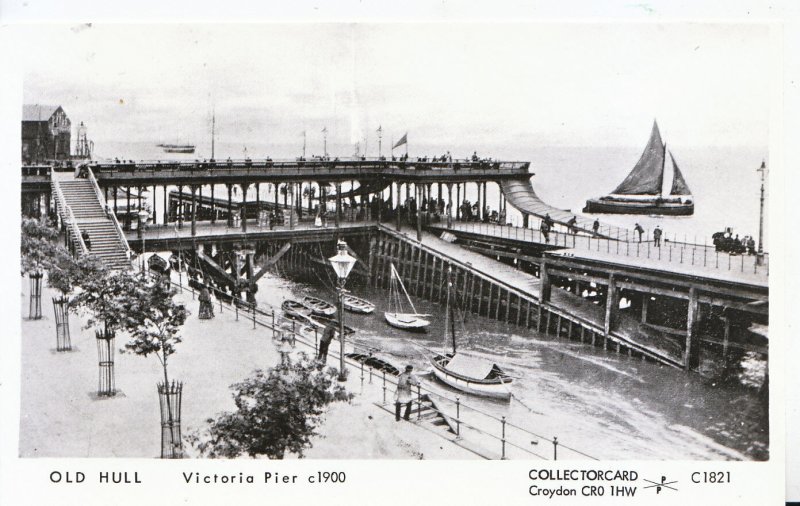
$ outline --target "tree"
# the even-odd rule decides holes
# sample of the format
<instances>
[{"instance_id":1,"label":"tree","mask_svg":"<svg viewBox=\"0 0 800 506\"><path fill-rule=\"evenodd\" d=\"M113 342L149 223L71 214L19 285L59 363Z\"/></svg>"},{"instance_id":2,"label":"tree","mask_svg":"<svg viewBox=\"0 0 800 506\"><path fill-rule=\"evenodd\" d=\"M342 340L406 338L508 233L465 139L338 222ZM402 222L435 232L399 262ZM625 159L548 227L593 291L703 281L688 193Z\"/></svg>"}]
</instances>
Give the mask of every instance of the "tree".
<instances>
[{"instance_id":1,"label":"tree","mask_svg":"<svg viewBox=\"0 0 800 506\"><path fill-rule=\"evenodd\" d=\"M49 221L30 218L23 218L21 224L21 241L20 245L21 251L21 274L32 272L37 272L46 267L50 262L57 245L58 231L53 227Z\"/></svg>"},{"instance_id":2,"label":"tree","mask_svg":"<svg viewBox=\"0 0 800 506\"><path fill-rule=\"evenodd\" d=\"M263 456L273 459L282 459L286 453L295 453L302 459L304 450L311 447L311 438L317 434L316 430L322 420L325 407L335 401L349 401L352 397L336 379L338 373L334 367L326 369L303 353L297 361L279 365L267 372L258 369L251 377L231 386L237 410L206 421L210 426L202 432L191 435L189 439L202 455L214 458L234 458L244 454L254 457Z\"/></svg>"},{"instance_id":3,"label":"tree","mask_svg":"<svg viewBox=\"0 0 800 506\"><path fill-rule=\"evenodd\" d=\"M127 279L132 280L114 300L114 318L124 330L130 334L130 339L123 351L143 356L154 354L162 365L165 384L169 384L168 369L168 359L176 350L175 346L182 341L179 333L189 314L185 306L174 301L173 297L178 292L166 280L151 281L126 275Z\"/></svg>"},{"instance_id":4,"label":"tree","mask_svg":"<svg viewBox=\"0 0 800 506\"><path fill-rule=\"evenodd\" d=\"M110 270L99 262L93 262L86 265L86 269L82 270L79 283L81 290L73 299L71 306L73 310L88 314L86 329L102 323L105 333L120 328L123 319L126 315L127 309L124 301L136 293L136 279L124 272Z\"/></svg>"}]
</instances>

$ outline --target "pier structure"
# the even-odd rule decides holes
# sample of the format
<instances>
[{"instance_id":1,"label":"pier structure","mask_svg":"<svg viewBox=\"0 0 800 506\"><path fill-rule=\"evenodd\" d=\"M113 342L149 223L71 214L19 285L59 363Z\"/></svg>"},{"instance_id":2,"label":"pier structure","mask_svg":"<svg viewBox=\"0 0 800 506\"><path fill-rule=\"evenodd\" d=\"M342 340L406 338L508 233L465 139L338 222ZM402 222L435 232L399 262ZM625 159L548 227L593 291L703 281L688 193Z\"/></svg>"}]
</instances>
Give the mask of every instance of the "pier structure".
<instances>
[{"instance_id":1,"label":"pier structure","mask_svg":"<svg viewBox=\"0 0 800 506\"><path fill-rule=\"evenodd\" d=\"M188 264L193 275L215 280L235 297L244 290L253 302L258 279L271 269L320 277L337 239L345 237L358 261L354 276L375 286L386 286L390 263L394 263L411 294L435 302L441 301L444 272L452 267L465 310L494 319L676 367L697 369L705 356L728 360L744 353L767 354L766 339L753 335L752 326L768 324L768 267L750 269L740 257L714 257L714 267L707 249L687 248L654 249L653 244L632 243L626 230L601 224L595 232L593 219L553 208L540 200L532 188L529 162L461 161L453 162L324 159L284 161L111 162L85 165L75 179L93 187L98 206L105 214L72 218L59 181L50 183L59 216L79 255L88 253L79 240L83 228L100 221L111 236L116 233L118 248L136 251L171 251ZM524 214L523 228L486 224L486 185L497 184L501 192L500 211L510 204ZM134 228L118 218L120 188L127 208L149 188L153 196L152 225ZM464 223L460 207L467 185L475 185L478 196L477 222ZM550 219L562 230L546 237L531 227L530 216ZM38 173L26 175L23 167L23 191L46 191ZM261 219L264 212L271 216L268 224ZM271 198L262 200L262 187Z\"/></svg>"}]
</instances>

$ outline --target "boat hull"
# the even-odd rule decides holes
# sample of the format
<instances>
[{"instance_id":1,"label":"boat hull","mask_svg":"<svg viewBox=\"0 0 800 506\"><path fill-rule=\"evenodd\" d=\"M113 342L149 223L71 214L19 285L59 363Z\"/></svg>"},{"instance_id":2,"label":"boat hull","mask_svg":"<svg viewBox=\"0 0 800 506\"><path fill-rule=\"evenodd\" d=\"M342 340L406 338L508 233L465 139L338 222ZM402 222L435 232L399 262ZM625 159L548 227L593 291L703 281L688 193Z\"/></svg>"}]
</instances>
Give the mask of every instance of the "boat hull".
<instances>
[{"instance_id":1,"label":"boat hull","mask_svg":"<svg viewBox=\"0 0 800 506\"><path fill-rule=\"evenodd\" d=\"M343 298L343 303L344 309L355 313L366 314L370 314L374 312L375 306L371 303L363 299L351 296L347 296Z\"/></svg>"},{"instance_id":2,"label":"boat hull","mask_svg":"<svg viewBox=\"0 0 800 506\"><path fill-rule=\"evenodd\" d=\"M499 378L491 380L472 379L461 375L455 374L447 370L443 364L446 364L449 358L441 356L436 356L430 360L432 366L434 375L442 382L458 390L474 395L509 401L511 397L510 386L513 380L510 378Z\"/></svg>"},{"instance_id":3,"label":"boat hull","mask_svg":"<svg viewBox=\"0 0 800 506\"><path fill-rule=\"evenodd\" d=\"M412 313L393 313L385 312L384 314L386 322L390 325L400 329L419 332L424 332L431 322Z\"/></svg>"},{"instance_id":4,"label":"boat hull","mask_svg":"<svg viewBox=\"0 0 800 506\"><path fill-rule=\"evenodd\" d=\"M634 214L645 215L686 216L693 215L694 209L694 202L660 202L652 200L639 201L633 200L621 200L589 199L583 209L583 213L600 214Z\"/></svg>"},{"instance_id":5,"label":"boat hull","mask_svg":"<svg viewBox=\"0 0 800 506\"><path fill-rule=\"evenodd\" d=\"M313 314L320 316L333 316L336 312L336 308L334 305L320 299L312 297L304 297L302 301L304 305L312 310Z\"/></svg>"}]
</instances>

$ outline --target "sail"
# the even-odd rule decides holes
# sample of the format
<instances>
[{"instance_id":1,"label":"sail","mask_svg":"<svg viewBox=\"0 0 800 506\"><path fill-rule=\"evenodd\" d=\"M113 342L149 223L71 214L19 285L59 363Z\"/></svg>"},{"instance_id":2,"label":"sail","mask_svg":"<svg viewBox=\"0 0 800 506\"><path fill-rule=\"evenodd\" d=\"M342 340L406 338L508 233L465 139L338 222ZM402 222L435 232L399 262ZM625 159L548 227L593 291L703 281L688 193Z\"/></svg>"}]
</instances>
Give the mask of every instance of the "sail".
<instances>
[{"instance_id":1,"label":"sail","mask_svg":"<svg viewBox=\"0 0 800 506\"><path fill-rule=\"evenodd\" d=\"M691 195L691 192L681 172L678 167L673 155L672 155L671 150L669 153L673 168L674 173L671 191L670 192L671 195Z\"/></svg>"},{"instance_id":2,"label":"sail","mask_svg":"<svg viewBox=\"0 0 800 506\"><path fill-rule=\"evenodd\" d=\"M659 195L661 191L665 158L665 146L662 141L656 121L654 122L649 142L637 163L625 179L612 193L623 195Z\"/></svg>"}]
</instances>

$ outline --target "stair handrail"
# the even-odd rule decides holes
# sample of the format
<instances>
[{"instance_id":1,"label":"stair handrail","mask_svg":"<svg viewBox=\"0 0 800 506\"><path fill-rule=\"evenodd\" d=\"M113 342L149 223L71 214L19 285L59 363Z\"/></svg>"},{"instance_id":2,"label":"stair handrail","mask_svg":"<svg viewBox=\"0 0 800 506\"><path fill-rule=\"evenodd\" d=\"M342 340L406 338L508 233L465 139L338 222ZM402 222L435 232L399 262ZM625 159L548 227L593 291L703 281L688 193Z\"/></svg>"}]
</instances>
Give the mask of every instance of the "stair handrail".
<instances>
[{"instance_id":1,"label":"stair handrail","mask_svg":"<svg viewBox=\"0 0 800 506\"><path fill-rule=\"evenodd\" d=\"M118 238L124 247L126 256L130 258L131 254L131 250L125 236L114 212L110 212L109 207L105 199L100 190L99 185L95 177L91 168L87 166L87 170L88 178L91 183L93 188L106 216L110 216L115 228Z\"/></svg>"},{"instance_id":2,"label":"stair handrail","mask_svg":"<svg viewBox=\"0 0 800 506\"><path fill-rule=\"evenodd\" d=\"M81 249L81 255L88 253L88 249L77 225L75 217L70 205L66 201L59 183L54 183L58 202L62 205L65 210L66 215L66 220L71 232L76 239Z\"/></svg>"}]
</instances>

